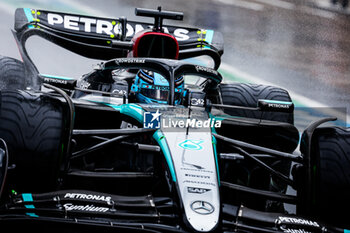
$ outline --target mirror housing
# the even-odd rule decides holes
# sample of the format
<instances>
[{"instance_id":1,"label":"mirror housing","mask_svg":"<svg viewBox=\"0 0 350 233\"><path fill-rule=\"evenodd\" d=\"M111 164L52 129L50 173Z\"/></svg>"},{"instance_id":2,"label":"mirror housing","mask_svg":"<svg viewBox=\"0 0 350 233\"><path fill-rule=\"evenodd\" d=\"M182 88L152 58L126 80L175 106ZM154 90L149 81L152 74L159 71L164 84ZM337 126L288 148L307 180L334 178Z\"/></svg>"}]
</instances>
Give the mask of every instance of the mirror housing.
<instances>
[{"instance_id":1,"label":"mirror housing","mask_svg":"<svg viewBox=\"0 0 350 233\"><path fill-rule=\"evenodd\" d=\"M64 77L48 75L44 74L39 74L38 76L41 81L42 79L42 83L50 84L51 85L61 88L69 90L74 90L76 86L77 82L77 80L73 78Z\"/></svg>"},{"instance_id":2,"label":"mirror housing","mask_svg":"<svg viewBox=\"0 0 350 233\"><path fill-rule=\"evenodd\" d=\"M292 113L294 110L294 104L291 102L283 101L271 100L259 99L258 102L258 107L261 111L272 112L281 112Z\"/></svg>"}]
</instances>

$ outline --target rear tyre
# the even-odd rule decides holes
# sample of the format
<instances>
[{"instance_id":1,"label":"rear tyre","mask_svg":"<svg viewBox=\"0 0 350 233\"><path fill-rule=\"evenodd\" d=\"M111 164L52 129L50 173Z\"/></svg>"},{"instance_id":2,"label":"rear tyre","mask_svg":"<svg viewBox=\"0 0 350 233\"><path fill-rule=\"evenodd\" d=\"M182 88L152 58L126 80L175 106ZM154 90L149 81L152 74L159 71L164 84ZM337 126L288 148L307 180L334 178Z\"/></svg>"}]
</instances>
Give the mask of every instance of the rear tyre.
<instances>
[{"instance_id":1,"label":"rear tyre","mask_svg":"<svg viewBox=\"0 0 350 233\"><path fill-rule=\"evenodd\" d=\"M281 101L292 102L288 92L285 90L277 87L271 86L251 84L241 83L231 83L229 84L221 84L220 88L222 103L226 105L242 106L247 107L257 107L258 101L259 99L274 100ZM277 112L266 112L249 110L235 109L225 109L225 112L230 115L251 118L283 122L293 124L294 122L294 117L293 113Z\"/></svg>"},{"instance_id":2,"label":"rear tyre","mask_svg":"<svg viewBox=\"0 0 350 233\"><path fill-rule=\"evenodd\" d=\"M23 62L20 61L16 59L4 56L0 56L0 90L9 89L15 90L16 89L25 89L26 86L25 81L25 70Z\"/></svg>"},{"instance_id":3,"label":"rear tyre","mask_svg":"<svg viewBox=\"0 0 350 233\"><path fill-rule=\"evenodd\" d=\"M350 208L350 128L346 129L337 127L327 127L323 128L317 128L312 135L310 159L311 167L311 184L305 184L311 188L311 203L304 203L304 205L309 205L311 210L311 216L317 216L325 222L329 222L338 226L346 227L350 226L347 212Z\"/></svg>"},{"instance_id":4,"label":"rear tyre","mask_svg":"<svg viewBox=\"0 0 350 233\"><path fill-rule=\"evenodd\" d=\"M10 183L16 185L16 191L21 190L46 190L51 188L55 183L58 169L58 165L62 151L61 137L63 129L62 107L60 102L51 98L47 95L42 93L33 93L25 91L1 91L0 98L0 138L4 139L8 145L9 157L9 165L15 165L14 169L9 170L9 175Z\"/></svg>"}]
</instances>

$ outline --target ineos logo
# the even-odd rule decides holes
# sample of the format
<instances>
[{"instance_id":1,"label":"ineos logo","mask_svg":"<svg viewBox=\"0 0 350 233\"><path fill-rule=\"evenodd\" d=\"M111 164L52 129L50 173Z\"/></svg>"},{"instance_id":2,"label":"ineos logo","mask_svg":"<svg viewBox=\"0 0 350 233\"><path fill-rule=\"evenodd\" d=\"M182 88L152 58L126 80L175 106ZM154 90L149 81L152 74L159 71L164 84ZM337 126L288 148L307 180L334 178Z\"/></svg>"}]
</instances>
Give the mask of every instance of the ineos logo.
<instances>
[{"instance_id":1,"label":"ineos logo","mask_svg":"<svg viewBox=\"0 0 350 233\"><path fill-rule=\"evenodd\" d=\"M121 90L115 89L111 92L114 94L121 95L125 95L128 93L124 90Z\"/></svg>"},{"instance_id":2,"label":"ineos logo","mask_svg":"<svg viewBox=\"0 0 350 233\"><path fill-rule=\"evenodd\" d=\"M193 201L191 205L191 209L195 212L202 215L206 215L210 214L214 212L214 207L209 202L203 201Z\"/></svg>"},{"instance_id":3,"label":"ineos logo","mask_svg":"<svg viewBox=\"0 0 350 233\"><path fill-rule=\"evenodd\" d=\"M191 98L191 105L196 106L200 105L204 105L204 99Z\"/></svg>"}]
</instances>

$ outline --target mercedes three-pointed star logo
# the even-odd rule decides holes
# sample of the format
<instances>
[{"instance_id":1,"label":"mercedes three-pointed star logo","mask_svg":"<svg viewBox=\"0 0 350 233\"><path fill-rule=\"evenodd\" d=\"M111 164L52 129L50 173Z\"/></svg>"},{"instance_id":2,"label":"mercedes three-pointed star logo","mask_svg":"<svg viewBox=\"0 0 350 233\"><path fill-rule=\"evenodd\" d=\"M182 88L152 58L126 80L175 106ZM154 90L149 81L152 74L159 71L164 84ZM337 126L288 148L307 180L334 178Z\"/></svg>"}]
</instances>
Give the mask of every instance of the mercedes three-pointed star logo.
<instances>
[{"instance_id":1,"label":"mercedes three-pointed star logo","mask_svg":"<svg viewBox=\"0 0 350 233\"><path fill-rule=\"evenodd\" d=\"M206 215L210 214L214 212L214 208L213 205L208 202L204 201L193 201L191 205L191 209L195 212L202 215Z\"/></svg>"}]
</instances>

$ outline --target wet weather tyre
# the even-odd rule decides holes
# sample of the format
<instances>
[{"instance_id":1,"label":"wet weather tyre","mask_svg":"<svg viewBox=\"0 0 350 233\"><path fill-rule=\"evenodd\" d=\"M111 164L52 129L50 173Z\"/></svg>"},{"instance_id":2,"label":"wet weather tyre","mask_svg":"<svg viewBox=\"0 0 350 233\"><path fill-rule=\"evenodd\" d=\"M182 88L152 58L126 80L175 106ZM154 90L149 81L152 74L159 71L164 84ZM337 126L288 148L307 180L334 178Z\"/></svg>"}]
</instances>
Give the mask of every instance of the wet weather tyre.
<instances>
[{"instance_id":1,"label":"wet weather tyre","mask_svg":"<svg viewBox=\"0 0 350 233\"><path fill-rule=\"evenodd\" d=\"M16 59L4 56L0 56L0 90L9 89L15 90L16 89L25 89L25 70L23 62L20 61Z\"/></svg>"},{"instance_id":2,"label":"wet weather tyre","mask_svg":"<svg viewBox=\"0 0 350 233\"><path fill-rule=\"evenodd\" d=\"M310 159L312 172L311 184L306 184L312 186L311 193L312 200L311 207L313 216L318 216L324 221L344 227L350 227L347 213L350 208L350 128L330 127L316 129L312 136Z\"/></svg>"},{"instance_id":3,"label":"wet weather tyre","mask_svg":"<svg viewBox=\"0 0 350 233\"><path fill-rule=\"evenodd\" d=\"M284 89L272 86L261 85L242 83L230 83L228 84L220 84L220 91L222 104L226 105L237 106L250 107L254 108L257 107L259 99L271 100L288 102L292 102L291 98L288 92ZM285 123L294 124L294 113L278 112L264 112L255 110L237 109L227 109L223 110L229 115L234 116L282 122ZM250 183L251 187L273 191L282 193L286 193L287 185L283 182L275 178L271 178L269 173L254 165L254 166L247 165L251 171L255 171L256 176L250 175L251 180ZM277 147L273 141L263 141L255 132L253 136L248 133L249 137L244 137L242 133L238 133L238 135L232 135L232 133L228 133L231 138L278 150L282 151L291 152L295 149L295 143L289 144L284 144L283 148ZM291 162L286 160L278 161L264 161L263 161L282 173L287 176L290 174ZM284 211L283 203L274 201L269 201L267 200L262 202L256 199L254 199L266 206L262 208L257 202L257 204L262 210L275 211ZM277 137L269 135L271 138ZM263 137L268 138L265 134Z\"/></svg>"},{"instance_id":4,"label":"wet weather tyre","mask_svg":"<svg viewBox=\"0 0 350 233\"><path fill-rule=\"evenodd\" d=\"M288 102L292 102L291 98L288 92L284 89L272 86L261 85L242 83L231 83L229 84L220 84L220 90L222 103L226 105L242 106L247 107L257 107L258 101L260 99L282 101ZM230 115L251 118L283 122L293 124L294 122L294 117L293 113L277 112L265 112L249 110L235 109L225 109L225 112Z\"/></svg>"},{"instance_id":5,"label":"wet weather tyre","mask_svg":"<svg viewBox=\"0 0 350 233\"><path fill-rule=\"evenodd\" d=\"M15 165L14 169L10 170L9 179L11 179L11 183L16 184L16 190L24 189L28 191L33 189L37 190L48 189L54 185L62 149L61 148L63 125L63 118L61 102L50 97L46 94L40 93L32 93L27 91L3 90L0 94L0 138L2 138L7 142L9 153L9 165Z\"/></svg>"}]
</instances>

